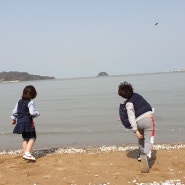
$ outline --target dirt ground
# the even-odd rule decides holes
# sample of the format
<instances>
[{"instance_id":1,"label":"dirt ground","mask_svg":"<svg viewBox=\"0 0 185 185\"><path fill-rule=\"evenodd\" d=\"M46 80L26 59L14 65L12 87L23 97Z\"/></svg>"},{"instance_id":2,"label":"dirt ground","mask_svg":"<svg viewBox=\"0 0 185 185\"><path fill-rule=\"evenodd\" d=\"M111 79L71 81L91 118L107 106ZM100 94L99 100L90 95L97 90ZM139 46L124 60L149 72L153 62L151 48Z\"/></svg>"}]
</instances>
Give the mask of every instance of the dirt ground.
<instances>
[{"instance_id":1,"label":"dirt ground","mask_svg":"<svg viewBox=\"0 0 185 185\"><path fill-rule=\"evenodd\" d=\"M36 162L27 161L22 159L22 155L0 155L0 185L76 185L121 185L130 184L130 185L143 183L164 182L171 180L178 182L180 184L184 184L185 180L185 148L180 149L168 150L155 150L153 159L149 161L150 167L149 173L140 173L140 163L136 160L137 150L127 151L113 151L96 153L92 154L84 153L62 154L54 153L38 155Z\"/></svg>"}]
</instances>

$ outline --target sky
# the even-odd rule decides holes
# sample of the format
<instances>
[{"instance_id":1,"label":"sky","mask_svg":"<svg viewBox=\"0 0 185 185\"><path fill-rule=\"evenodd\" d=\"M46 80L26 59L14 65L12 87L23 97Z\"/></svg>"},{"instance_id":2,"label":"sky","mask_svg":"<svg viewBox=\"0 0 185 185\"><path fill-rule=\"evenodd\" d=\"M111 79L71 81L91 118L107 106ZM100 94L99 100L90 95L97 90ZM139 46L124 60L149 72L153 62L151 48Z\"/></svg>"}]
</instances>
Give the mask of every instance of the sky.
<instances>
[{"instance_id":1,"label":"sky","mask_svg":"<svg viewBox=\"0 0 185 185\"><path fill-rule=\"evenodd\" d=\"M185 0L30 0L0 0L0 72L5 71L13 71L26 72L37 75L46 76L52 76L56 78L64 78L91 77L96 76L101 72L106 72L110 75L118 75L163 72L185 68Z\"/></svg>"}]
</instances>

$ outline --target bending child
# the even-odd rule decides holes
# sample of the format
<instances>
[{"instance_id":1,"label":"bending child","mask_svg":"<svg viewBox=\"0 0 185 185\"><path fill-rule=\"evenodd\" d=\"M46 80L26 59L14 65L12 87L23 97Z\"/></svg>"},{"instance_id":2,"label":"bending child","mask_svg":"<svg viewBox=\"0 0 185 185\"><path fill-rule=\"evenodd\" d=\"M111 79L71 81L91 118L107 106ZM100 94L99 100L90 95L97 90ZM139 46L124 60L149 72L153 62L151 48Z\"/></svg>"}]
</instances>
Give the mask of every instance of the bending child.
<instances>
[{"instance_id":1,"label":"bending child","mask_svg":"<svg viewBox=\"0 0 185 185\"><path fill-rule=\"evenodd\" d=\"M153 149L154 137L154 122L153 111L151 106L142 96L137 93L133 92L133 88L131 84L124 82L119 85L118 91L118 95L126 99L124 103L125 104L120 105L120 118L122 122L127 128L131 128L138 139L139 151L138 161L139 160L141 160L141 172L146 173L149 171L148 159L151 158L151 154Z\"/></svg>"}]
</instances>

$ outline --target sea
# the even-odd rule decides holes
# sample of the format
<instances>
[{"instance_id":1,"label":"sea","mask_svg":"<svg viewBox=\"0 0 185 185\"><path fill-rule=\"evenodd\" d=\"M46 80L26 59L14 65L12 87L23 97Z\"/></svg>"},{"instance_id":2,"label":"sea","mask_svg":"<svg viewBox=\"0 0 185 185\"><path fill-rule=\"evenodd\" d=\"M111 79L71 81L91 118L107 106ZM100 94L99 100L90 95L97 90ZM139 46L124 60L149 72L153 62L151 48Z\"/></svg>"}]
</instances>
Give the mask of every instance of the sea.
<instances>
[{"instance_id":1,"label":"sea","mask_svg":"<svg viewBox=\"0 0 185 185\"><path fill-rule=\"evenodd\" d=\"M14 127L11 123L10 117L17 101L21 98L23 88L27 85L34 85L37 90L38 95L34 100L36 108L40 113L40 117L34 119L37 135L37 139L34 146L35 149L42 149L59 148L74 147L78 148L87 147L110 146L114 145L118 146L134 144L137 144L137 140L131 130L125 128L118 119L119 117L119 105L125 100L117 94L119 84L126 81L133 85L134 91L142 95L152 106L155 110L155 144L168 144L185 143L185 72L170 72L168 73L138 74L134 75L127 75L100 77L77 78L69 79L61 79L34 81L29 81L13 83L3 82L0 83L0 151L5 151L21 149L21 145L22 139L21 135L12 133Z\"/></svg>"}]
</instances>

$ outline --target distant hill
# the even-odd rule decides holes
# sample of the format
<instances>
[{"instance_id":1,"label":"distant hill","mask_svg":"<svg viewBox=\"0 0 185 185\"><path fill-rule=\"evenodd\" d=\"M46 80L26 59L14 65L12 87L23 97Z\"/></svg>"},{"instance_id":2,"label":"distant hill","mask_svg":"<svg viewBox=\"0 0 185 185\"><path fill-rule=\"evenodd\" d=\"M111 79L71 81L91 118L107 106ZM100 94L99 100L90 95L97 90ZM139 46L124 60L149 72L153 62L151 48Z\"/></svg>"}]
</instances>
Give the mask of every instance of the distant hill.
<instances>
[{"instance_id":1,"label":"distant hill","mask_svg":"<svg viewBox=\"0 0 185 185\"><path fill-rule=\"evenodd\" d=\"M25 81L40 80L55 79L54 77L44 76L30 74L26 72L19 72L15 71L11 71L9 72L0 72L0 82L7 81L11 82L12 80L12 82L15 81Z\"/></svg>"}]
</instances>

